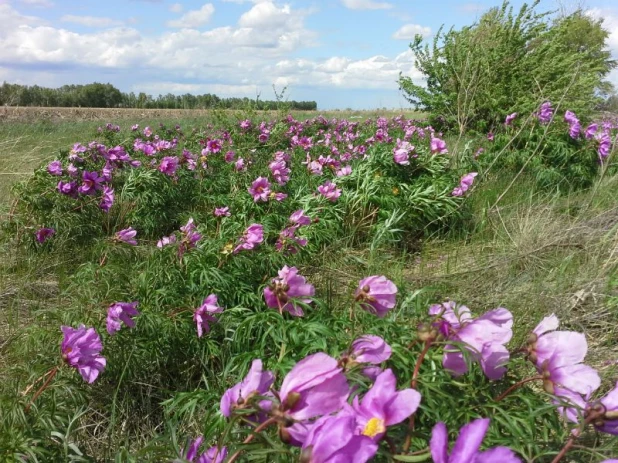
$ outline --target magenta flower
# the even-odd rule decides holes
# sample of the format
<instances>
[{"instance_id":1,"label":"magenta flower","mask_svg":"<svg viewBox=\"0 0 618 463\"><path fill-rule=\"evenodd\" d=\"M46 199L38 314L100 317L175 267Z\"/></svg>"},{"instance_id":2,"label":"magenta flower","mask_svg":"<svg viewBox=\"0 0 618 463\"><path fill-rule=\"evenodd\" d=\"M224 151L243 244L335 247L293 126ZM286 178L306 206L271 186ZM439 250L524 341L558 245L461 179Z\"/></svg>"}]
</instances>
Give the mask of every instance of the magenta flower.
<instances>
[{"instance_id":1,"label":"magenta flower","mask_svg":"<svg viewBox=\"0 0 618 463\"><path fill-rule=\"evenodd\" d=\"M598 420L594 420L593 425L598 431L614 435L618 435L618 383L606 396L605 396L591 405L591 409L602 411L602 417Z\"/></svg>"},{"instance_id":2,"label":"magenta flower","mask_svg":"<svg viewBox=\"0 0 618 463\"><path fill-rule=\"evenodd\" d=\"M90 172L85 170L82 174L82 185L78 189L79 193L86 195L93 195L97 191L102 189L101 183L103 182L103 178L98 176L100 175L95 171Z\"/></svg>"},{"instance_id":3,"label":"magenta flower","mask_svg":"<svg viewBox=\"0 0 618 463\"><path fill-rule=\"evenodd\" d=\"M242 238L241 236L240 243L234 248L233 253L235 254L242 250L251 250L256 246L264 241L264 233L263 226L259 224L251 224L245 231L245 232Z\"/></svg>"},{"instance_id":4,"label":"magenta flower","mask_svg":"<svg viewBox=\"0 0 618 463\"><path fill-rule=\"evenodd\" d=\"M462 427L459 435L450 453L448 449L448 434L446 426L443 422L436 423L432 431L432 436L430 442L430 450L434 463L495 463L499 461L501 463L521 463L521 460L515 456L514 452L510 449L502 446L492 448L480 453L479 450L480 446L490 424L490 419L476 419Z\"/></svg>"},{"instance_id":5,"label":"magenta flower","mask_svg":"<svg viewBox=\"0 0 618 463\"><path fill-rule=\"evenodd\" d=\"M300 461L310 463L342 463L346 462L363 463L367 462L377 453L378 445L371 439L365 436L355 434L355 421L353 416L323 416L315 422L305 439L302 446Z\"/></svg>"},{"instance_id":6,"label":"magenta flower","mask_svg":"<svg viewBox=\"0 0 618 463\"><path fill-rule=\"evenodd\" d=\"M592 123L586 128L585 133L585 137L586 139L590 139L593 138L596 133L598 129L598 124L594 123Z\"/></svg>"},{"instance_id":7,"label":"magenta flower","mask_svg":"<svg viewBox=\"0 0 618 463\"><path fill-rule=\"evenodd\" d=\"M577 123L579 123L579 121L575 114L572 111L568 110L565 112L564 121L566 122L570 125Z\"/></svg>"},{"instance_id":8,"label":"magenta flower","mask_svg":"<svg viewBox=\"0 0 618 463\"><path fill-rule=\"evenodd\" d=\"M131 227L121 230L115 234L115 240L126 243L130 245L136 246L137 242L135 238L137 231Z\"/></svg>"},{"instance_id":9,"label":"magenta flower","mask_svg":"<svg viewBox=\"0 0 618 463\"><path fill-rule=\"evenodd\" d=\"M349 175L352 173L352 169L350 165L347 165L336 171L336 175L337 177L341 177Z\"/></svg>"},{"instance_id":10,"label":"magenta flower","mask_svg":"<svg viewBox=\"0 0 618 463\"><path fill-rule=\"evenodd\" d=\"M268 201L268 197L271 192L270 188L270 184L267 178L263 177L258 177L252 184L248 191L253 197L254 202L261 201L265 202Z\"/></svg>"},{"instance_id":11,"label":"magenta flower","mask_svg":"<svg viewBox=\"0 0 618 463\"><path fill-rule=\"evenodd\" d=\"M214 215L217 217L228 217L232 214L229 211L229 207L225 206L227 207L215 208Z\"/></svg>"},{"instance_id":12,"label":"magenta flower","mask_svg":"<svg viewBox=\"0 0 618 463\"><path fill-rule=\"evenodd\" d=\"M231 417L235 409L242 408L246 408L247 405L252 406L251 401L254 396L266 396L274 381L274 374L270 371L263 371L262 362L260 359L253 360L251 368L247 375L242 381L226 391L221 398L220 407L221 413L227 418ZM264 407L260 408L268 408L271 402L265 399Z\"/></svg>"},{"instance_id":13,"label":"magenta flower","mask_svg":"<svg viewBox=\"0 0 618 463\"><path fill-rule=\"evenodd\" d=\"M356 339L352 344L349 358L356 363L368 363L377 365L389 359L392 352L391 347L381 337L374 335L365 335Z\"/></svg>"},{"instance_id":14,"label":"magenta flower","mask_svg":"<svg viewBox=\"0 0 618 463\"><path fill-rule=\"evenodd\" d=\"M430 315L437 316L438 320L435 324L446 340L462 343L470 358L479 362L486 376L492 380L500 379L506 371L504 365L509 359L509 353L505 346L512 337L512 314L506 308L498 308L487 312L475 320L466 306L456 306L455 302L451 301L443 304L432 305L429 310ZM443 367L455 376L460 376L468 371L468 365L461 350L449 343L445 348L443 359Z\"/></svg>"},{"instance_id":15,"label":"magenta flower","mask_svg":"<svg viewBox=\"0 0 618 463\"><path fill-rule=\"evenodd\" d=\"M192 463L195 463L195 459L198 455L199 449L203 441L203 436L200 436L192 441L187 452L181 451L182 457L186 460Z\"/></svg>"},{"instance_id":16,"label":"magenta flower","mask_svg":"<svg viewBox=\"0 0 618 463\"><path fill-rule=\"evenodd\" d=\"M158 168L159 171L169 176L173 176L176 172L179 162L178 158L174 156L165 156L161 161Z\"/></svg>"},{"instance_id":17,"label":"magenta flower","mask_svg":"<svg viewBox=\"0 0 618 463\"><path fill-rule=\"evenodd\" d=\"M394 308L396 301L397 288L394 283L383 276L374 275L361 280L355 294L356 301L360 302L362 308L376 315L382 319L390 309Z\"/></svg>"},{"instance_id":18,"label":"magenta flower","mask_svg":"<svg viewBox=\"0 0 618 463\"><path fill-rule=\"evenodd\" d=\"M67 182L59 181L57 185L57 189L61 194L72 197L72 198L76 198L78 194L78 189L76 181Z\"/></svg>"},{"instance_id":19,"label":"magenta flower","mask_svg":"<svg viewBox=\"0 0 618 463\"><path fill-rule=\"evenodd\" d=\"M237 171L241 171L245 169L245 163L243 158L239 158L235 163L235 170Z\"/></svg>"},{"instance_id":20,"label":"magenta flower","mask_svg":"<svg viewBox=\"0 0 618 463\"><path fill-rule=\"evenodd\" d=\"M278 308L281 315L284 310L294 316L303 316L304 314L301 306L294 303L294 299L306 304L311 303L312 299L307 297L315 295L315 290L314 286L306 282L305 278L299 275L296 267L288 267L286 264L278 273L280 278L273 278L269 286L264 289L264 295L267 305L272 308Z\"/></svg>"},{"instance_id":21,"label":"magenta flower","mask_svg":"<svg viewBox=\"0 0 618 463\"><path fill-rule=\"evenodd\" d=\"M48 173L54 176L61 176L63 172L62 165L61 161L57 160L55 160L50 163L47 168Z\"/></svg>"},{"instance_id":22,"label":"magenta flower","mask_svg":"<svg viewBox=\"0 0 618 463\"><path fill-rule=\"evenodd\" d=\"M281 159L273 161L269 164L269 168L276 182L280 185L285 185L289 181L290 177L291 169L288 168L286 162Z\"/></svg>"},{"instance_id":23,"label":"magenta flower","mask_svg":"<svg viewBox=\"0 0 618 463\"><path fill-rule=\"evenodd\" d=\"M568 331L554 331L558 328L559 320L553 313L541 321L529 336L527 348L528 357L535 365L539 373L543 375L544 388L549 394L554 394L556 386L589 397L600 385L600 378L596 370L582 363L587 353L587 343L584 334Z\"/></svg>"},{"instance_id":24,"label":"magenta flower","mask_svg":"<svg viewBox=\"0 0 618 463\"><path fill-rule=\"evenodd\" d=\"M114 202L114 190L106 185L103 188L101 200L99 206L103 211L108 212L111 208Z\"/></svg>"},{"instance_id":25,"label":"magenta flower","mask_svg":"<svg viewBox=\"0 0 618 463\"><path fill-rule=\"evenodd\" d=\"M360 433L373 439L377 442L383 437L388 426L399 424L415 412L420 404L421 396L415 389L396 390L396 379L391 369L387 369L378 376L375 382L359 403L358 396L354 397L352 407L345 412L354 414L357 424L357 429Z\"/></svg>"},{"instance_id":26,"label":"magenta flower","mask_svg":"<svg viewBox=\"0 0 618 463\"><path fill-rule=\"evenodd\" d=\"M69 164L67 167L67 172L69 176L74 178L78 176L78 171L77 167L75 167L73 163L69 163Z\"/></svg>"},{"instance_id":27,"label":"magenta flower","mask_svg":"<svg viewBox=\"0 0 618 463\"><path fill-rule=\"evenodd\" d=\"M108 333L111 335L120 330L122 325L121 322L124 322L127 327L132 328L135 326L135 321L130 317L134 317L140 315L136 308L138 304L138 300L131 303L117 302L111 305L108 309L106 324Z\"/></svg>"},{"instance_id":28,"label":"magenta flower","mask_svg":"<svg viewBox=\"0 0 618 463\"><path fill-rule=\"evenodd\" d=\"M430 147L432 155L433 154L444 154L448 153L446 143L444 140L437 138L433 137L435 138L431 138Z\"/></svg>"},{"instance_id":29,"label":"magenta flower","mask_svg":"<svg viewBox=\"0 0 618 463\"><path fill-rule=\"evenodd\" d=\"M598 154L600 159L602 160L608 157L610 152L611 146L611 139L608 133L604 132L599 139Z\"/></svg>"},{"instance_id":30,"label":"magenta flower","mask_svg":"<svg viewBox=\"0 0 618 463\"><path fill-rule=\"evenodd\" d=\"M150 137L152 134L152 129L148 126L146 127L145 127L143 131L143 135L146 137Z\"/></svg>"},{"instance_id":31,"label":"magenta flower","mask_svg":"<svg viewBox=\"0 0 618 463\"><path fill-rule=\"evenodd\" d=\"M291 254L294 254L298 252L298 247L303 247L307 245L307 239L296 236L296 233L300 227L300 225L292 225L292 226L284 228L280 233L276 243L275 242L275 247L277 251L284 251Z\"/></svg>"},{"instance_id":32,"label":"magenta flower","mask_svg":"<svg viewBox=\"0 0 618 463\"><path fill-rule=\"evenodd\" d=\"M227 447L223 447L219 449L217 446L211 447L204 453L198 458L197 463L222 463L226 460L228 452Z\"/></svg>"},{"instance_id":33,"label":"magenta flower","mask_svg":"<svg viewBox=\"0 0 618 463\"><path fill-rule=\"evenodd\" d=\"M36 239L38 243L43 243L57 232L52 228L40 228L35 234Z\"/></svg>"},{"instance_id":34,"label":"magenta flower","mask_svg":"<svg viewBox=\"0 0 618 463\"><path fill-rule=\"evenodd\" d=\"M137 131L139 128L139 124L135 124L131 126L131 131Z\"/></svg>"},{"instance_id":35,"label":"magenta flower","mask_svg":"<svg viewBox=\"0 0 618 463\"><path fill-rule=\"evenodd\" d=\"M102 348L101 340L94 328L87 328L82 324L76 329L66 326L61 327L64 337L61 346L62 356L64 360L68 365L77 369L86 382L91 383L95 381L99 374L105 367L106 363L106 359L100 355Z\"/></svg>"},{"instance_id":36,"label":"magenta flower","mask_svg":"<svg viewBox=\"0 0 618 463\"><path fill-rule=\"evenodd\" d=\"M204 453L198 456L199 449L204 439L202 435L193 440L191 443L187 452L181 451L181 457L186 461L193 463L222 463L227 457L227 448L223 447L220 449L215 446L211 447Z\"/></svg>"},{"instance_id":37,"label":"magenta flower","mask_svg":"<svg viewBox=\"0 0 618 463\"><path fill-rule=\"evenodd\" d=\"M538 121L542 124L546 124L550 122L553 115L553 110L549 101L546 101L541 105L539 110L537 114Z\"/></svg>"},{"instance_id":38,"label":"magenta flower","mask_svg":"<svg viewBox=\"0 0 618 463\"><path fill-rule=\"evenodd\" d=\"M246 130L250 128L251 126L251 121L247 119L240 121L239 125L241 129Z\"/></svg>"},{"instance_id":39,"label":"magenta flower","mask_svg":"<svg viewBox=\"0 0 618 463\"><path fill-rule=\"evenodd\" d=\"M209 323L213 323L218 320L212 315L223 312L223 308L217 305L217 296L214 294L210 294L203 302L201 306L195 311L193 318L197 326L198 337L202 337L204 331L209 334L210 328Z\"/></svg>"},{"instance_id":40,"label":"magenta flower","mask_svg":"<svg viewBox=\"0 0 618 463\"><path fill-rule=\"evenodd\" d=\"M401 165L409 165L409 154L414 150L414 146L410 144L410 143L406 141L401 141L398 137L397 143L393 151L394 155L394 161Z\"/></svg>"},{"instance_id":41,"label":"magenta flower","mask_svg":"<svg viewBox=\"0 0 618 463\"><path fill-rule=\"evenodd\" d=\"M298 226L298 227L302 226L306 226L311 224L311 219L309 216L305 215L304 210L297 210L289 217L289 221L294 225Z\"/></svg>"},{"instance_id":42,"label":"magenta flower","mask_svg":"<svg viewBox=\"0 0 618 463\"><path fill-rule=\"evenodd\" d=\"M336 184L328 180L322 185L318 186L318 192L324 197L330 201L334 202L341 196L342 190L337 188Z\"/></svg>"},{"instance_id":43,"label":"magenta flower","mask_svg":"<svg viewBox=\"0 0 618 463\"><path fill-rule=\"evenodd\" d=\"M476 172L472 172L463 176L460 181L460 185L453 190L451 194L454 196L462 196L470 187L473 183L475 177L479 174Z\"/></svg>"},{"instance_id":44,"label":"magenta flower","mask_svg":"<svg viewBox=\"0 0 618 463\"><path fill-rule=\"evenodd\" d=\"M166 237L162 237L157 243L157 247L160 248L174 243L178 240L177 239L175 235L173 235Z\"/></svg>"},{"instance_id":45,"label":"magenta flower","mask_svg":"<svg viewBox=\"0 0 618 463\"><path fill-rule=\"evenodd\" d=\"M222 145L220 140L216 139L211 139L213 140L208 140L206 144L206 152L215 154L221 151L221 149Z\"/></svg>"},{"instance_id":46,"label":"magenta flower","mask_svg":"<svg viewBox=\"0 0 618 463\"><path fill-rule=\"evenodd\" d=\"M508 115L507 114L504 125L505 124L507 126L511 125L513 120L517 117L518 113L516 112L513 113Z\"/></svg>"},{"instance_id":47,"label":"magenta flower","mask_svg":"<svg viewBox=\"0 0 618 463\"><path fill-rule=\"evenodd\" d=\"M346 378L338 364L337 360L324 353L315 353L298 362L286 376L283 381L279 394L281 402L281 409L289 418L299 421L307 420L318 416L325 415L338 411L344 406L349 394L349 387Z\"/></svg>"}]
</instances>

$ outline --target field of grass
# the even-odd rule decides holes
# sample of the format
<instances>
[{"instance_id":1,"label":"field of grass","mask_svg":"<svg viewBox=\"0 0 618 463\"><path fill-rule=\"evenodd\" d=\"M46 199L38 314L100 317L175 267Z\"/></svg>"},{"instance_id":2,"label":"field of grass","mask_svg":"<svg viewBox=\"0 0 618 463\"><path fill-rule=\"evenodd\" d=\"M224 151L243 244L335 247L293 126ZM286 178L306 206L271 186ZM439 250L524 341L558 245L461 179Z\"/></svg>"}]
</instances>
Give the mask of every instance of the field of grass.
<instances>
[{"instance_id":1,"label":"field of grass","mask_svg":"<svg viewBox=\"0 0 618 463\"><path fill-rule=\"evenodd\" d=\"M96 242L73 248L79 240L62 235L63 252L34 248L15 223L11 186L32 176L33 170L58 158L58 151L98 138L97 127L109 121L125 127L133 124L204 129L208 122L222 122L207 115L135 110L44 109L43 114L27 107L9 114L1 107L0 118L0 210L7 235L0 249L0 384L0 410L11 416L0 430L0 441L19 449L21 440L46 445L43 435L52 428L62 431L50 439L69 456L84 454L83 461L168 461L170 448L185 447L185 436L203 434L214 443L213 437L232 432L238 442L247 431L232 431L202 403L218 401L221 388L243 378L250 349L259 349L279 377L306 354L320 348L333 352L346 336L365 331L390 337L394 353L393 367L408 383L415 360L422 354L414 347L417 323L425 316L428 304L450 299L470 307L475 316L497 307L509 308L515 321L510 349L515 351L542 318L554 312L561 321L561 328L585 333L589 348L586 363L600 371L604 392L612 387L618 375L618 275L618 176L599 176L591 188L565 193L540 188L533 177L524 174L511 186L512 174L489 169L451 214L458 217L452 221L427 215L419 219L410 212L430 200L415 191L410 202L396 204L385 219L377 214L391 207L384 190L399 200L399 187L373 191L386 175L383 165L356 180L355 196L345 199L345 207L328 217L329 203L319 204L320 220L327 224L320 233L333 233L299 260L298 267L324 297L317 315L283 321L270 312L251 311L262 298L228 299L235 312L214 328L217 338L202 343L178 333L192 321L175 321L182 309L173 304L192 304L211 287L227 287L226 277L245 268L263 286L271 270L285 261L273 253L257 263L243 262L234 267L226 260L209 260L201 266L189 256L177 269L156 254L145 259L144 245L135 253ZM489 436L491 444L512 446L525 461L551 462L566 437L566 425L545 409L549 402L537 386L526 387L503 407L489 403L501 388L485 380L479 369L441 390L434 382L448 381L439 375L441 354L436 353L422 366L418 388L426 398L413 440L413 450L421 451L437 418L449 422L449 428L487 412L497 414ZM45 391L34 406L33 417L21 412L28 399L18 395L44 370L45 358L58 350L58 323L74 323L80 317L95 323L103 303L130 296L129 287L143 298L145 333L139 339L151 339L150 350L160 350L161 365L149 367L151 377L133 372L137 365L155 361L130 342L131 333L123 332L105 352L131 345L108 362L109 377L95 388L80 390L74 377L62 375L59 386ZM400 306L392 322L362 317L349 322L347 294L366 275L386 275L400 287ZM618 457L618 444L597 434L584 434L572 461L597 462L602 455ZM291 461L291 454L266 438L262 443L271 453L249 446L247 454L257 461ZM198 202L186 213L206 223L211 212ZM111 229L133 211L128 206L98 227ZM227 243L210 221L204 229L215 247ZM148 306L165 305L165 323L147 317ZM372 113L318 113L360 122ZM27 431L8 432L6 423L33 426L33 441L26 440ZM395 220L404 204L417 224ZM306 209L314 200L296 192L289 195ZM174 349L196 352L195 364L185 358L175 357ZM513 364L512 372L526 371L521 355ZM166 287L169 295L150 285L149 278ZM276 220L269 204L263 221ZM531 409L509 415L508 406ZM166 369L177 370L178 378L166 378ZM539 430L537 419L556 427ZM35 355L30 365L22 365L25 355ZM457 165L444 166L446 175L456 171ZM15 455L0 451L0 462ZM271 342L277 346L254 346L249 343ZM466 155L462 152L449 152L454 160ZM391 461L383 448L379 461ZM127 283L130 272L143 274ZM391 434L397 439L406 433L400 429ZM153 339L155 329L161 330L161 340ZM26 218L18 215L17 225L26 224ZM367 198L380 203L380 208L373 208ZM231 201L237 184L227 190ZM326 318L325 306L337 317ZM226 194L216 196L221 206ZM298 119L317 116L303 113ZM126 130L118 140L126 142ZM272 366L277 357L282 367ZM434 184L443 181L436 173ZM511 372L507 381L516 382ZM385 158L392 159L389 147ZM303 345L309 339L314 347Z\"/></svg>"}]
</instances>

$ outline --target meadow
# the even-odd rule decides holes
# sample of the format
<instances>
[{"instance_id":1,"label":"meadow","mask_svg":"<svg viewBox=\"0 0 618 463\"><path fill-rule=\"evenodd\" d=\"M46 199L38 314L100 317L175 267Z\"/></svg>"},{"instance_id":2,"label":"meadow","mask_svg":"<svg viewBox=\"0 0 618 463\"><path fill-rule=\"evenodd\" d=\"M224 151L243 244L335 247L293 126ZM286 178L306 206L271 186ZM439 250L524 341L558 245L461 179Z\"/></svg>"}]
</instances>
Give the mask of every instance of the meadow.
<instances>
[{"instance_id":1,"label":"meadow","mask_svg":"<svg viewBox=\"0 0 618 463\"><path fill-rule=\"evenodd\" d=\"M162 110L4 109L0 121L0 460L5 461L263 461L342 462L346 461L599 462L618 456L617 415L618 206L616 164L616 120L610 116L582 123L562 110L544 105L532 114L515 115L491 132L458 136L433 130L420 114L241 112L173 113Z\"/></svg>"}]
</instances>

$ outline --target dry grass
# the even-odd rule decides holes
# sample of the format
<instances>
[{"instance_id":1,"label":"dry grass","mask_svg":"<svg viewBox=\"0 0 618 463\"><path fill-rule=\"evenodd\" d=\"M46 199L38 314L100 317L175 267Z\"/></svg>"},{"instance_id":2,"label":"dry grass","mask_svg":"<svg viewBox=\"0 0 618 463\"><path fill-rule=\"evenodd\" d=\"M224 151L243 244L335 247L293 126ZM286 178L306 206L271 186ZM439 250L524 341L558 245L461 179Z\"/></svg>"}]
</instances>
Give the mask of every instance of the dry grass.
<instances>
[{"instance_id":1,"label":"dry grass","mask_svg":"<svg viewBox=\"0 0 618 463\"><path fill-rule=\"evenodd\" d=\"M439 287L441 293L469 306L476 313L499 306L510 308L516 319L516 343L521 341L542 317L554 312L561 319L563 327L586 332L590 345L588 362L597 367L603 367L606 360L618 358L617 331L616 327L618 298L615 287L618 264L618 200L613 193L618 185L618 177L604 180L594 192L583 193L565 198L538 198L532 193L527 197L485 213L485 217L478 217L476 231L463 239L427 242L421 255L407 272L406 278L418 285L433 285Z\"/></svg>"},{"instance_id":2,"label":"dry grass","mask_svg":"<svg viewBox=\"0 0 618 463\"><path fill-rule=\"evenodd\" d=\"M52 121L56 122L97 121L111 122L130 119L134 121L149 119L176 121L176 120L208 118L212 116L214 110L206 109L151 109L129 108L75 108L53 107L16 107L2 106L0 110L0 123L13 122L29 122ZM310 111L291 111L297 119L306 119L321 115L326 117L349 118L374 118L379 116L390 117L402 114L410 118L423 118L423 113L400 109L401 110L342 110ZM266 120L278 115L278 111L258 111L258 115ZM245 113L240 110L224 110L228 114L241 116Z\"/></svg>"}]
</instances>

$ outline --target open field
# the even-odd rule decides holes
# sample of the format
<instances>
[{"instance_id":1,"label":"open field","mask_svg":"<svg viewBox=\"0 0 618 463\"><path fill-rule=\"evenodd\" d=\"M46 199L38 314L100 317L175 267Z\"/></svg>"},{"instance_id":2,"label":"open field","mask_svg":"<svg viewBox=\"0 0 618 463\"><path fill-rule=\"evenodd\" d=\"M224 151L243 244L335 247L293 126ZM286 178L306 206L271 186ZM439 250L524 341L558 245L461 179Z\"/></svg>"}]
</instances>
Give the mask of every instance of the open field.
<instances>
[{"instance_id":1,"label":"open field","mask_svg":"<svg viewBox=\"0 0 618 463\"><path fill-rule=\"evenodd\" d=\"M63 121L73 122L94 121L106 122L130 120L135 122L146 121L167 121L188 120L209 119L216 110L204 109L187 110L181 109L93 108L23 107L0 106L0 124L4 122L22 122ZM300 120L307 119L320 115L330 118L361 119L374 118L379 116L390 117L402 114L409 119L422 118L424 114L414 111L401 109L402 110L337 110L315 111L292 111L293 116ZM276 115L277 111L258 111L259 116L266 120ZM244 111L228 110L217 110L231 116L242 115Z\"/></svg>"},{"instance_id":2,"label":"open field","mask_svg":"<svg viewBox=\"0 0 618 463\"><path fill-rule=\"evenodd\" d=\"M414 384L422 396L411 449L423 453L435 422L445 421L452 429L480 416L493 417L486 444L511 446L526 462L549 463L564 443L570 427L560 418L540 383L531 383L503 401L493 400L509 386L535 370L518 351L540 319L554 312L562 322L561 328L586 333L589 352L585 362L600 373L602 394L613 386L616 377L618 302L618 176L596 175L590 187L566 192L544 188L533 174L473 164L471 146L485 142L470 137L443 154L432 155L428 139L412 135L417 154L409 165L393 162L394 140L367 144L369 155L348 158L351 174L338 176L334 168L305 165L307 155L339 158L351 144L360 145L383 130L357 119L359 135L332 148L319 141L324 132L341 130L323 122L308 124L310 150L290 143L286 127L270 126L270 141L257 144L258 131L241 132L235 113L226 122L209 114L132 113L138 116L107 118L114 113L77 111L31 120L0 121L0 207L12 204L11 216L3 216L0 246L0 411L6 418L0 424L0 461L22 453L47 462L85 455L87 461L170 461L191 438L202 434L211 446L223 442L258 461L294 461L297 452L273 436L246 446L239 445L250 430L224 418L218 408L222 393L243 377L253 359L262 358L266 368L274 370L277 385L299 359L320 350L336 357L361 333L383 336L394 352L387 364L398 375L400 390ZM470 365L469 373L454 380L442 367L443 343L437 341L425 359L417 332L430 304L449 300L468 305L474 315L505 306L513 316L510 369L501 381L489 381L477 365ZM71 178L32 170L58 159L66 169L69 155L57 153L95 139L108 147L84 152L84 171L102 171L101 154L118 145L142 166L116 168L110 181L116 196L108 213L99 209L99 194L64 197L55 190L58 179L68 182ZM93 384L86 384L74 370L63 367L24 414L35 389L30 385L59 363L60 325L76 327L82 322L102 335L107 365ZM195 171L180 163L174 173L165 173L163 158L182 153L179 147L148 157L135 147L134 138L155 139L129 130L132 123L151 127L163 140L172 138L177 123L185 132L181 146L196 154L214 138L226 147L196 159ZM287 312L287 299L274 306L265 305L266 288L283 265L295 266L315 289L315 300L302 306L302 318ZM363 310L351 297L362 277L384 275L397 285L397 304L383 319ZM573 461L591 462L618 454L616 442L589 431L573 452ZM106 333L106 312L111 303L139 300L135 328ZM295 254L276 250L292 212L301 209L308 214ZM193 310L210 294L216 294L223 311L213 313L208 332L197 338ZM231 254L247 225L264 224L264 242ZM289 153L290 182L280 186L271 163L276 152ZM280 202L250 192L257 176L271 179L270 189L290 195ZM450 193L471 166L484 169L461 198ZM405 458L406 421L389 429L398 457ZM406 122L389 117L381 123L395 139L404 137ZM228 148L249 161L248 171L235 169L222 157ZM137 229L137 246L120 242L114 234L127 226ZM340 197L320 197L325 176L341 187ZM56 230L47 243L35 243L34 232L47 225ZM15 180L30 180L16 203L8 191ZM196 247L189 245L187 219L194 219L199 236ZM369 385L357 369L349 376L363 392ZM393 445L382 444L376 461L388 461ZM119 123L121 132L96 132L105 122ZM177 245L156 247L162 236L179 236ZM231 217L213 217L214 207L229 206ZM211 121L233 135L226 142L218 129L206 127Z\"/></svg>"}]
</instances>

